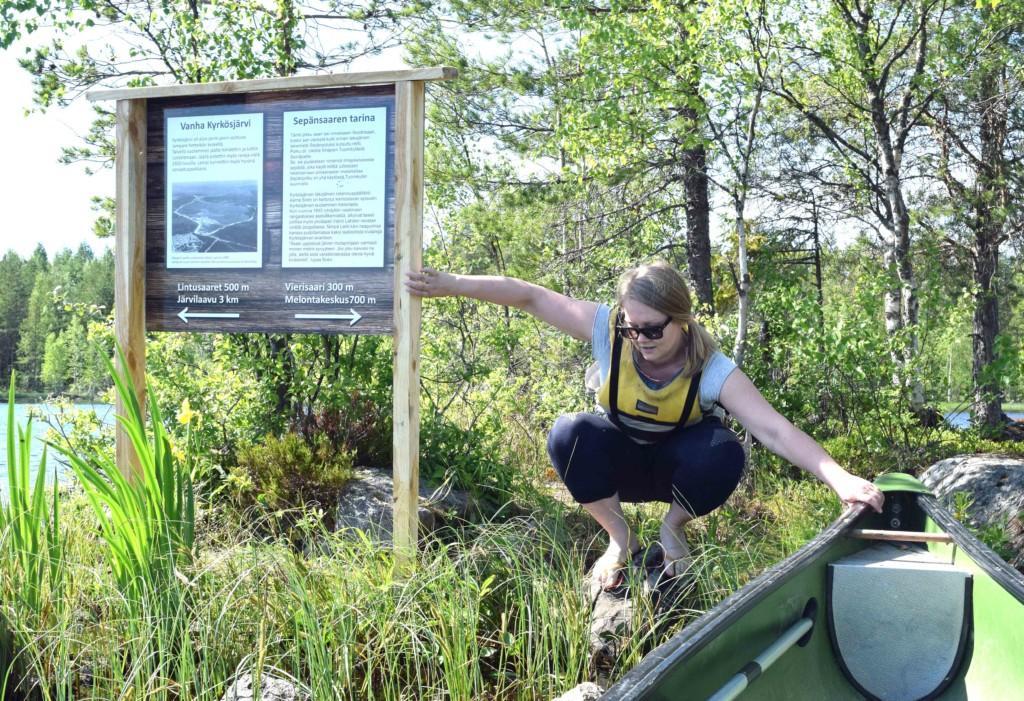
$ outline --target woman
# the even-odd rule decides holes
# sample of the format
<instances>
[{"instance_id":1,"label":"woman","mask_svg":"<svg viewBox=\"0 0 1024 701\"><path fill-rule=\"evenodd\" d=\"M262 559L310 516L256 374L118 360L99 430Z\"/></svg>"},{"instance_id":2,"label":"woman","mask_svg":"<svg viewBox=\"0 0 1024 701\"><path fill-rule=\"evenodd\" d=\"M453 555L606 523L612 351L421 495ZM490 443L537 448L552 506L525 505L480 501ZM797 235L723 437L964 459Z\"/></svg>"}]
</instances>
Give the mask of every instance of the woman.
<instances>
[{"instance_id":1,"label":"woman","mask_svg":"<svg viewBox=\"0 0 1024 701\"><path fill-rule=\"evenodd\" d=\"M714 412L720 406L777 455L814 475L835 491L844 504L864 503L880 512L884 496L874 485L845 471L817 443L774 410L740 369L720 352L711 336L693 319L690 293L681 275L669 265L661 262L630 269L620 279L615 307L572 298L522 280L507 277L455 275L428 269L407 274L408 292L421 297L461 296L518 308L580 340L591 342L595 365L587 374L588 386L595 390L603 413L560 416L549 435L548 448L554 466L574 498L609 535L609 547L594 565L593 577L605 589L615 588L623 582L623 570L641 546L623 514L621 502L665 501L670 505L659 529L666 577L680 576L691 566L683 526L723 504L739 482L744 462L742 446Z\"/></svg>"}]
</instances>

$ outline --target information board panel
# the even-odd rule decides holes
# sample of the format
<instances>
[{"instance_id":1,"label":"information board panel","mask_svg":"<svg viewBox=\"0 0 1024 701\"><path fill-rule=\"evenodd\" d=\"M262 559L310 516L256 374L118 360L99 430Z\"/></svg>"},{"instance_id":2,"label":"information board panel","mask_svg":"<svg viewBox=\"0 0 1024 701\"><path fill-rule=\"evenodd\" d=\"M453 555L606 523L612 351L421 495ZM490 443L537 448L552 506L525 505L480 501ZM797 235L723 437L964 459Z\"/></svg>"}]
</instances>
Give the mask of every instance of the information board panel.
<instances>
[{"instance_id":1,"label":"information board panel","mask_svg":"<svg viewBox=\"0 0 1024 701\"><path fill-rule=\"evenodd\" d=\"M388 334L393 333L395 108L394 85L217 96L152 99L147 102L146 273L146 330L209 332L290 332Z\"/></svg>"}]
</instances>

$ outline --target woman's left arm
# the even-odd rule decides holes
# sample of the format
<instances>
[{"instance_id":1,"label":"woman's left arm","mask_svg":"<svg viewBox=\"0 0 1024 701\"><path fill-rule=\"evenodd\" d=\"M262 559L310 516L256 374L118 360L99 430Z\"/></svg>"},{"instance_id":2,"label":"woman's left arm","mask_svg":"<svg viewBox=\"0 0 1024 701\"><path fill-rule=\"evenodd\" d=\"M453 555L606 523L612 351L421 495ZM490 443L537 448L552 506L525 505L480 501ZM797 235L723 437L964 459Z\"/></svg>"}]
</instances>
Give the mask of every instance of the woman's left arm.
<instances>
[{"instance_id":1,"label":"woman's left arm","mask_svg":"<svg viewBox=\"0 0 1024 701\"><path fill-rule=\"evenodd\" d=\"M800 468L809 472L835 491L844 504L865 503L880 513L884 499L880 490L869 482L847 472L816 442L775 410L764 398L746 375L738 368L729 374L720 390L719 403L764 445L771 451Z\"/></svg>"}]
</instances>

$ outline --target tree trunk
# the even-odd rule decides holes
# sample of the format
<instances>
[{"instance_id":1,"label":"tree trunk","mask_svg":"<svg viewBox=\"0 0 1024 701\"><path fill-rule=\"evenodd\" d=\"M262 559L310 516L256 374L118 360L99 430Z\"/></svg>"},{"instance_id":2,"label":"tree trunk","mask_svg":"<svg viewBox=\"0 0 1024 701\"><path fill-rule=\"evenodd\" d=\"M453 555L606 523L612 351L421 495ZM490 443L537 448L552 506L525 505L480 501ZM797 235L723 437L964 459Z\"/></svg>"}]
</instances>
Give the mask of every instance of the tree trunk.
<instances>
[{"instance_id":1,"label":"tree trunk","mask_svg":"<svg viewBox=\"0 0 1024 701\"><path fill-rule=\"evenodd\" d=\"M895 282L898 278L894 241L896 235L892 232L886 232L889 236L883 255L883 262L887 277L887 283L883 299L885 328L887 337L891 338L898 334L902 327L901 298ZM901 381L899 371L902 364L902 359L896 348L892 347L892 359L894 366L893 385L899 385Z\"/></svg>"},{"instance_id":2,"label":"tree trunk","mask_svg":"<svg viewBox=\"0 0 1024 701\"><path fill-rule=\"evenodd\" d=\"M750 178L750 164L754 149L757 123L764 87L763 81L757 88L747 124L745 146L741 154L742 164L738 177L737 189L734 193L733 200L735 211L738 246L739 272L738 288L739 302L739 316L737 334L734 350L734 362L742 368L745 353L749 319L751 282L749 273L747 240L745 222L745 204ZM749 456L749 432L744 446Z\"/></svg>"},{"instance_id":3,"label":"tree trunk","mask_svg":"<svg viewBox=\"0 0 1024 701\"><path fill-rule=\"evenodd\" d=\"M291 380L295 374L294 357L290 348L290 334L266 334L267 345L270 357L277 363L275 383L276 406L275 410L278 416L284 416L286 425L291 422L295 415L291 392Z\"/></svg>"},{"instance_id":4,"label":"tree trunk","mask_svg":"<svg viewBox=\"0 0 1024 701\"><path fill-rule=\"evenodd\" d=\"M814 272L817 304L816 309L816 315L819 327L816 334L817 338L816 346L820 357L825 358L825 313L823 287L822 264L819 218L817 201L812 198L813 246ZM830 416L830 392L821 392L818 398L818 412L821 417Z\"/></svg>"},{"instance_id":5,"label":"tree trunk","mask_svg":"<svg viewBox=\"0 0 1024 701\"><path fill-rule=\"evenodd\" d=\"M920 410L924 404L923 384L918 371L914 367L914 362L920 352L918 328L919 313L918 308L917 287L911 259L909 225L909 214L904 205L901 191L897 190L896 197L899 203L897 226L894 239L894 251L900 285L901 320L903 328L908 329L909 333L904 345L901 368L910 390L910 403L913 410Z\"/></svg>"},{"instance_id":6,"label":"tree trunk","mask_svg":"<svg viewBox=\"0 0 1024 701\"><path fill-rule=\"evenodd\" d=\"M697 138L700 144L682 151L681 160L686 201L687 249L688 273L693 284L698 306L714 313L714 302L711 266L709 182L707 174L706 149L702 139ZM695 130L699 128L700 121L695 109L685 107L681 112Z\"/></svg>"},{"instance_id":7,"label":"tree trunk","mask_svg":"<svg viewBox=\"0 0 1024 701\"><path fill-rule=\"evenodd\" d=\"M1002 424L1002 395L999 378L985 371L995 359L995 343L999 332L998 301L993 283L998 267L999 248L1004 224L1003 206L1007 199L1005 173L1006 159L1004 145L1007 133L1007 98L1002 87L1001 73L1006 69L993 67L982 76L978 103L981 107L980 129L981 163L978 171L976 195L973 199L975 212L974 225L973 277L975 286L975 304L972 333L972 374L974 389L973 419L975 424L995 430Z\"/></svg>"},{"instance_id":8,"label":"tree trunk","mask_svg":"<svg viewBox=\"0 0 1024 701\"><path fill-rule=\"evenodd\" d=\"M973 420L975 424L996 430L1002 422L1002 394L998 378L985 373L986 368L995 360L995 343L999 328L998 313L998 302L992 283L998 264L998 239L984 239L979 235L976 244L973 275L975 286L975 303L972 332L972 373L974 389Z\"/></svg>"},{"instance_id":9,"label":"tree trunk","mask_svg":"<svg viewBox=\"0 0 1024 701\"><path fill-rule=\"evenodd\" d=\"M910 216L902 192L901 169L902 153L894 145L882 90L873 80L867 80L869 106L884 178L884 190L890 215L888 230L890 240L886 258L886 266L890 273L895 272L899 287L898 291L891 287L886 291L885 300L886 330L890 337L899 330L905 330L908 334L901 349L894 351L897 361L898 385L908 387L910 391L910 403L913 410L920 410L924 405L923 384L913 365L919 351L917 287L911 257L910 232Z\"/></svg>"},{"instance_id":10,"label":"tree trunk","mask_svg":"<svg viewBox=\"0 0 1024 701\"><path fill-rule=\"evenodd\" d=\"M737 366L742 368L745 355L750 302L749 301L750 279L747 254L747 241L744 217L745 202L742 196L735 196L734 201L738 242L739 276L737 290L739 301L739 314L737 332L733 353L733 359Z\"/></svg>"}]
</instances>

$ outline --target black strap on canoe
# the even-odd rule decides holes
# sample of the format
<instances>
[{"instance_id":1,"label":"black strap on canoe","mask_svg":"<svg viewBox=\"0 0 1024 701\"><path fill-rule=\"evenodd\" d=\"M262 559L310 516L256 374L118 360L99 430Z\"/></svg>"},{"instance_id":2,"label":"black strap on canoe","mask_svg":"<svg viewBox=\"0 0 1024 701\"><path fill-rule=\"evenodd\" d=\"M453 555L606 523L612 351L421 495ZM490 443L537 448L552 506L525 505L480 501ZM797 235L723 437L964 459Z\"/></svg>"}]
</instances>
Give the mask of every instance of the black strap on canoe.
<instances>
[{"instance_id":1,"label":"black strap on canoe","mask_svg":"<svg viewBox=\"0 0 1024 701\"><path fill-rule=\"evenodd\" d=\"M702 371L698 372L690 378L690 383L681 414L676 427L671 431L663 432L645 431L627 426L622 421L619 415L618 403L619 371L623 343L621 337L616 330L613 336L611 362L609 373L609 417L613 424L628 434L632 434L644 439L665 437L670 433L685 427L697 397Z\"/></svg>"}]
</instances>

